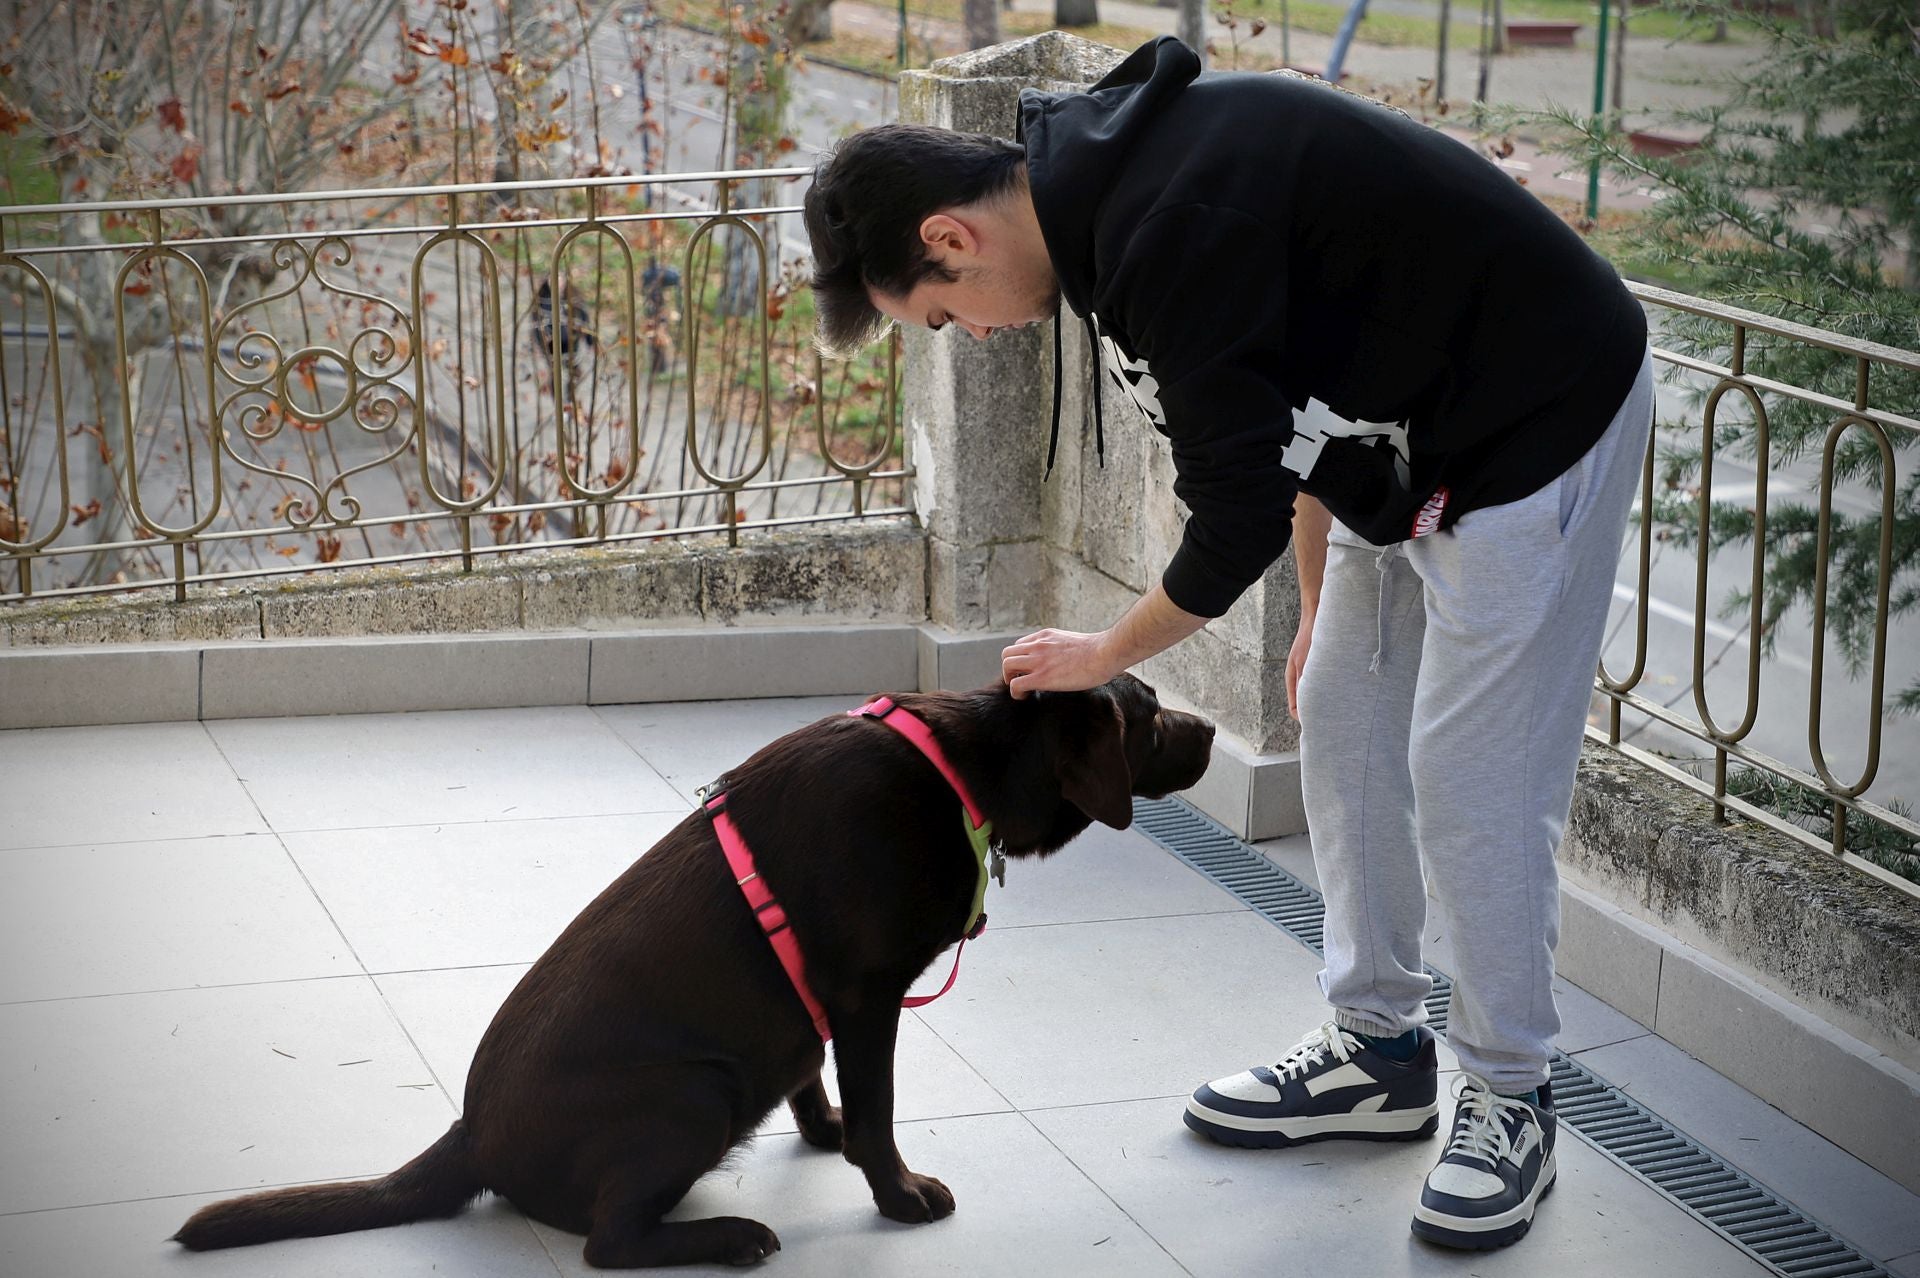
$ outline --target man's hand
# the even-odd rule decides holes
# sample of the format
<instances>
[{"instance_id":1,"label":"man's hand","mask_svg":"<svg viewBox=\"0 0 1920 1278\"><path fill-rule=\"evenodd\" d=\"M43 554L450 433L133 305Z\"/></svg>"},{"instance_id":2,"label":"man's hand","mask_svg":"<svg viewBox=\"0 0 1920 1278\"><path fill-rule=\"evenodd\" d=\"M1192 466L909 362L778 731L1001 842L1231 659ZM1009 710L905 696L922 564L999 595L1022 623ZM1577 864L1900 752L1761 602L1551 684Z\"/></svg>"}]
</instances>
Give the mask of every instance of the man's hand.
<instances>
[{"instance_id":1,"label":"man's hand","mask_svg":"<svg viewBox=\"0 0 1920 1278\"><path fill-rule=\"evenodd\" d=\"M1298 685L1309 655L1316 610L1303 608L1296 636L1289 653L1286 668L1286 689L1289 713L1296 722L1301 722L1298 698Z\"/></svg>"},{"instance_id":2,"label":"man's hand","mask_svg":"<svg viewBox=\"0 0 1920 1278\"><path fill-rule=\"evenodd\" d=\"M1026 636L1002 651L1002 676L1016 700L1036 691L1079 691L1101 686L1126 667L1115 663L1106 646L1107 632L1094 634L1048 629Z\"/></svg>"},{"instance_id":3,"label":"man's hand","mask_svg":"<svg viewBox=\"0 0 1920 1278\"><path fill-rule=\"evenodd\" d=\"M1075 691L1095 688L1142 661L1166 649L1203 627L1208 619L1181 611L1157 583L1108 630L1091 634L1048 629L1027 636L1003 650L1002 673L1016 699L1037 691Z\"/></svg>"}]
</instances>

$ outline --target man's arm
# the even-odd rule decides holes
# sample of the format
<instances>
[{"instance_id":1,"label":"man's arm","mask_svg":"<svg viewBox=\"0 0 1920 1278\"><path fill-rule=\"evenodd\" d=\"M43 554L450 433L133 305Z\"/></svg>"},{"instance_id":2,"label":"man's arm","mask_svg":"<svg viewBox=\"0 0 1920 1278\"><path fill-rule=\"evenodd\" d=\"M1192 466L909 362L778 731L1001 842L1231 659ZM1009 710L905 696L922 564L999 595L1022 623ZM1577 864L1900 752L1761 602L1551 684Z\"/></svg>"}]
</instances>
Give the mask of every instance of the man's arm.
<instances>
[{"instance_id":1,"label":"man's arm","mask_svg":"<svg viewBox=\"0 0 1920 1278\"><path fill-rule=\"evenodd\" d=\"M1160 584L1154 585L1108 630L1091 634L1048 629L1024 637L1003 651L1003 676L1016 699L1035 691L1077 691L1099 686L1121 672L1170 647L1204 627L1210 618L1188 613L1173 604Z\"/></svg>"},{"instance_id":2,"label":"man's arm","mask_svg":"<svg viewBox=\"0 0 1920 1278\"><path fill-rule=\"evenodd\" d=\"M1296 721L1300 720L1298 686L1309 652L1323 583L1332 516L1319 501L1303 493L1295 496L1293 527L1293 545L1301 597L1300 622L1287 660L1286 681L1289 713Z\"/></svg>"},{"instance_id":3,"label":"man's arm","mask_svg":"<svg viewBox=\"0 0 1920 1278\"><path fill-rule=\"evenodd\" d=\"M1316 499L1304 493L1296 493L1293 520L1293 547L1301 596L1303 616L1317 611L1323 581L1332 517L1325 507Z\"/></svg>"}]
</instances>

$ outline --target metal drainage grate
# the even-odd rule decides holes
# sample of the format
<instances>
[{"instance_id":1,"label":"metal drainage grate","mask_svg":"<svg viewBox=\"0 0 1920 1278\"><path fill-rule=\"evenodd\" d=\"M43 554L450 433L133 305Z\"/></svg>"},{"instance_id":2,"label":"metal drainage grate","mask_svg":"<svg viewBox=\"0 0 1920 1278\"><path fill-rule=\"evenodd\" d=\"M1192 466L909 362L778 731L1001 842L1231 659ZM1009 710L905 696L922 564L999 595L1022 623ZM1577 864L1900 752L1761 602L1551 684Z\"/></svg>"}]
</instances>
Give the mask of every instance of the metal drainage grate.
<instances>
[{"instance_id":1,"label":"metal drainage grate","mask_svg":"<svg viewBox=\"0 0 1920 1278\"><path fill-rule=\"evenodd\" d=\"M1890 1278L1887 1271L1782 1199L1565 1054L1556 1052L1550 1064L1558 1120L1644 1182L1775 1272L1795 1278ZM1315 952L1323 953L1323 897L1214 822L1179 800L1135 800L1135 826ZM1431 1028L1445 1035L1452 978L1427 965L1435 986L1427 1001Z\"/></svg>"}]
</instances>

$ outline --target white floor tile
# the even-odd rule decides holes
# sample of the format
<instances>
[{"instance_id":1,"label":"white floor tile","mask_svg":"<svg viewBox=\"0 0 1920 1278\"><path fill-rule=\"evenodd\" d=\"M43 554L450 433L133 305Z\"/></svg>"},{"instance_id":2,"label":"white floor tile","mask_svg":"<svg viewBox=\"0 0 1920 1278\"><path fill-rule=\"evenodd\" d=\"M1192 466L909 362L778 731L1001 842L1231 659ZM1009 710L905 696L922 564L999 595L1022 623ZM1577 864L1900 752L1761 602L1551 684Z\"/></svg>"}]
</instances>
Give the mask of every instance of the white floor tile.
<instances>
[{"instance_id":1,"label":"white floor tile","mask_svg":"<svg viewBox=\"0 0 1920 1278\"><path fill-rule=\"evenodd\" d=\"M527 964L382 974L375 980L385 1000L456 1108L463 1106L468 1066L481 1038L502 1002L529 968Z\"/></svg>"},{"instance_id":2,"label":"white floor tile","mask_svg":"<svg viewBox=\"0 0 1920 1278\"><path fill-rule=\"evenodd\" d=\"M858 697L822 697L600 706L594 710L606 724L661 773L690 804L696 788L710 782L779 737L826 716L844 712L859 704Z\"/></svg>"},{"instance_id":3,"label":"white floor tile","mask_svg":"<svg viewBox=\"0 0 1920 1278\"><path fill-rule=\"evenodd\" d=\"M222 721L206 725L275 829L279 832L686 810L686 803L586 707Z\"/></svg>"},{"instance_id":4,"label":"white floor tile","mask_svg":"<svg viewBox=\"0 0 1920 1278\"><path fill-rule=\"evenodd\" d=\"M276 837L241 836L0 851L0 1002L356 974L360 971L342 937Z\"/></svg>"},{"instance_id":5,"label":"white floor tile","mask_svg":"<svg viewBox=\"0 0 1920 1278\"><path fill-rule=\"evenodd\" d=\"M359 977L19 1004L0 1007L0 1186L0 1213L100 1204L138 1198L384 1174L414 1156L445 1131L455 1114L366 978Z\"/></svg>"},{"instance_id":6,"label":"white floor tile","mask_svg":"<svg viewBox=\"0 0 1920 1278\"><path fill-rule=\"evenodd\" d=\"M202 725L196 722L0 731L0 813L0 848L39 847L267 832L267 824Z\"/></svg>"},{"instance_id":7,"label":"white floor tile","mask_svg":"<svg viewBox=\"0 0 1920 1278\"><path fill-rule=\"evenodd\" d=\"M195 1257L162 1240L200 1203L251 1187L386 1173L435 1140L456 1112L473 1046L527 963L591 897L690 807L692 790L784 733L853 703L831 697L750 702L464 712L0 732L0 1003L0 1037L0 1273L10 1277L193 1275L585 1275L577 1238L530 1225L496 1199L453 1221ZM1180 1125L1184 1095L1200 1082L1271 1059L1328 1016L1313 954L1137 833L1096 829L1049 862L1013 862L951 995L902 1020L897 1071L901 1144L910 1164L955 1188L959 1214L934 1226L904 1227L880 1219L857 1171L797 1140L782 1108L755 1144L697 1189L679 1215L751 1214L782 1235L781 1274L1237 1275L1311 1268L1315 1274L1757 1274L1759 1267L1570 1135L1561 1142L1562 1181L1526 1242L1494 1255L1452 1256L1411 1240L1405 1218L1439 1146L1320 1145L1283 1153L1222 1150ZM1563 980L1563 1046L1907 1278L1920 1278L1919 1200ZM1313 883L1305 838L1262 845L1275 862ZM1428 957L1446 970L1451 947L1435 920ZM357 970L353 952L383 975L296 979ZM928 993L945 980L949 954L921 982Z\"/></svg>"},{"instance_id":8,"label":"white floor tile","mask_svg":"<svg viewBox=\"0 0 1920 1278\"><path fill-rule=\"evenodd\" d=\"M1331 1015L1314 979L1321 962L1296 941L1251 912L1009 929L969 946L960 983L953 993L918 1014L1020 1109L1188 1094L1202 1082L1272 1060ZM1453 1066L1452 1054L1442 1049L1442 1067Z\"/></svg>"},{"instance_id":9,"label":"white floor tile","mask_svg":"<svg viewBox=\"0 0 1920 1278\"><path fill-rule=\"evenodd\" d=\"M317 831L284 835L285 844L369 972L532 962L589 902L683 818L679 812L632 816L456 823L342 831Z\"/></svg>"},{"instance_id":10,"label":"white floor tile","mask_svg":"<svg viewBox=\"0 0 1920 1278\"><path fill-rule=\"evenodd\" d=\"M1563 1139L1556 1150L1561 1180L1540 1207L1531 1234L1509 1249L1488 1253L1453 1253L1413 1238L1409 1226L1423 1180L1442 1150L1440 1139L1401 1145L1330 1141L1288 1150L1243 1150L1220 1147L1188 1131L1158 1102L1053 1109L1032 1115L1034 1124L1197 1278L1232 1278L1299 1271L1321 1278L1384 1278L1436 1274L1573 1278L1682 1274L1692 1278L1759 1277L1768 1272L1577 1140ZM1451 1102L1443 1099L1443 1121L1450 1117Z\"/></svg>"},{"instance_id":11,"label":"white floor tile","mask_svg":"<svg viewBox=\"0 0 1920 1278\"><path fill-rule=\"evenodd\" d=\"M1561 1031L1555 1044L1561 1051L1572 1054L1645 1036L1651 1032L1644 1026L1563 978L1556 978L1553 987L1556 1005L1561 1017Z\"/></svg>"},{"instance_id":12,"label":"white floor tile","mask_svg":"<svg viewBox=\"0 0 1920 1278\"><path fill-rule=\"evenodd\" d=\"M1247 907L1137 830L1118 831L1096 824L1054 855L1007 860L1005 886L990 884L985 905L992 928L1241 911Z\"/></svg>"},{"instance_id":13,"label":"white floor tile","mask_svg":"<svg viewBox=\"0 0 1920 1278\"><path fill-rule=\"evenodd\" d=\"M193 1254L166 1240L193 1211L228 1194L149 1199L101 1206L0 1216L0 1270L10 1278L435 1278L553 1278L559 1271L527 1221L501 1200L488 1198L456 1219L421 1222L404 1227Z\"/></svg>"},{"instance_id":14,"label":"white floor tile","mask_svg":"<svg viewBox=\"0 0 1920 1278\"><path fill-rule=\"evenodd\" d=\"M1920 1198L1661 1038L1650 1036L1580 1054L1578 1059L1589 1068L1873 1257L1886 1258L1920 1250Z\"/></svg>"},{"instance_id":15,"label":"white floor tile","mask_svg":"<svg viewBox=\"0 0 1920 1278\"><path fill-rule=\"evenodd\" d=\"M940 1222L901 1225L879 1216L862 1175L838 1156L808 1147L796 1137L766 1137L720 1172L697 1184L670 1220L733 1214L759 1220L778 1234L783 1248L766 1266L784 1278L976 1278L980 1275L1044 1278L1179 1276L1182 1270L1171 1258L1019 1115L1007 1114L897 1124L897 1140L908 1167L945 1183L956 1197L956 1213ZM585 1278L594 1273L579 1257L580 1238L535 1225L567 1276ZM696 1274L739 1273L723 1267L690 1267L676 1272Z\"/></svg>"}]
</instances>

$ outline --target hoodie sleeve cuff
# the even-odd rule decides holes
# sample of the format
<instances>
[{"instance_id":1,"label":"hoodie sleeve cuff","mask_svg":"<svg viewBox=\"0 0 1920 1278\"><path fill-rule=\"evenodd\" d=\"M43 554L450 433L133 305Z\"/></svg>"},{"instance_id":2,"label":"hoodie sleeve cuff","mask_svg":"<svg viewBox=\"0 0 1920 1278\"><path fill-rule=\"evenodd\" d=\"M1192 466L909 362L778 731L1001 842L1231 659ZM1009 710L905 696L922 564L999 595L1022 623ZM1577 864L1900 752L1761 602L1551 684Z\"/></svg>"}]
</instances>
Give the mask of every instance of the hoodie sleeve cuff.
<instances>
[{"instance_id":1,"label":"hoodie sleeve cuff","mask_svg":"<svg viewBox=\"0 0 1920 1278\"><path fill-rule=\"evenodd\" d=\"M1176 552L1163 574L1161 585L1170 601L1181 610L1196 616L1214 619L1224 615L1251 583L1232 583L1221 580L1201 567L1196 556L1183 544Z\"/></svg>"}]
</instances>

